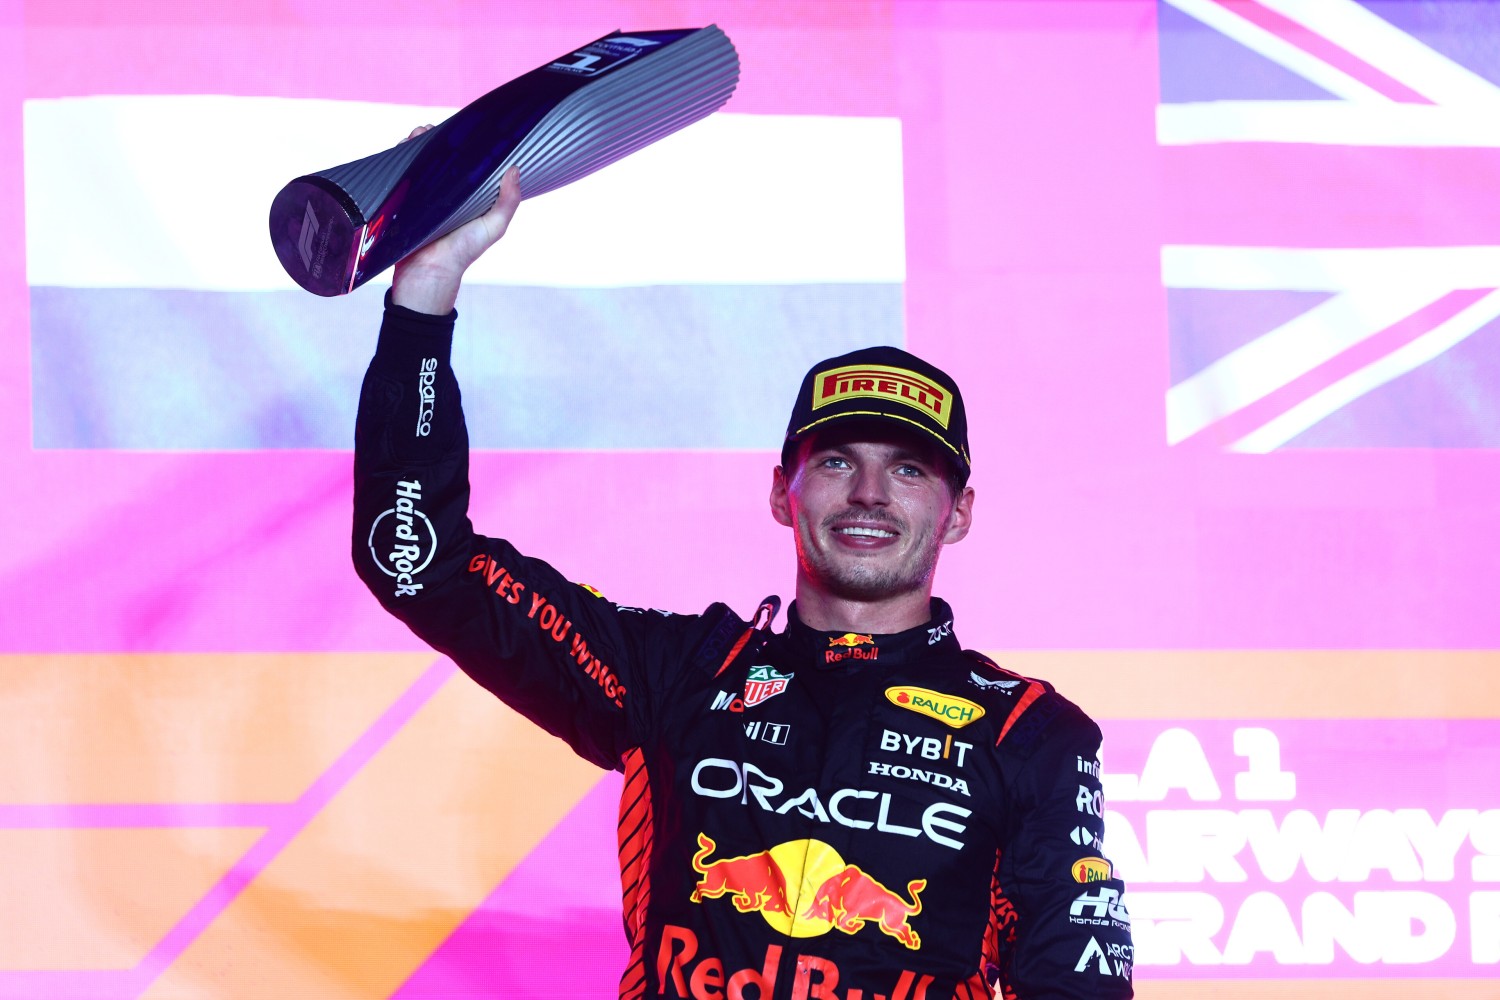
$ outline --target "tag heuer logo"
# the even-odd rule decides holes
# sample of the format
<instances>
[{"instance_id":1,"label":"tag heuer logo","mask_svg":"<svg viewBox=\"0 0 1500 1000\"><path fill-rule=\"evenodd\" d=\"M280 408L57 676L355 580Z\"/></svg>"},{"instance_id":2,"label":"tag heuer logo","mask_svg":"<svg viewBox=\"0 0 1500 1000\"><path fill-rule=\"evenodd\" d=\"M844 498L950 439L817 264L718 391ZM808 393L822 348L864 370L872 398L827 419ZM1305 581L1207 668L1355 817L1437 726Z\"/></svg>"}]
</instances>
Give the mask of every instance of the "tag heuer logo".
<instances>
[{"instance_id":1,"label":"tag heuer logo","mask_svg":"<svg viewBox=\"0 0 1500 1000\"><path fill-rule=\"evenodd\" d=\"M784 691L794 675L781 673L771 666L759 665L751 667L747 676L743 697L744 707L749 708L755 706Z\"/></svg>"}]
</instances>

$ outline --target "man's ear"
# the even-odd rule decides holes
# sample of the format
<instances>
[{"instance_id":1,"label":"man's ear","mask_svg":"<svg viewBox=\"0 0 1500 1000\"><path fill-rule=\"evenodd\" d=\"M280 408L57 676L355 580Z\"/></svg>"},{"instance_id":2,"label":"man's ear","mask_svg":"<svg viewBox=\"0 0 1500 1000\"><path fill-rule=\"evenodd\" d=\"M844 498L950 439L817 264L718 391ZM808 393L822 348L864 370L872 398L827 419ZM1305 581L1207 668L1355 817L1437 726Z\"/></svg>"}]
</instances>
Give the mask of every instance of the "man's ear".
<instances>
[{"instance_id":1,"label":"man's ear","mask_svg":"<svg viewBox=\"0 0 1500 1000\"><path fill-rule=\"evenodd\" d=\"M943 539L944 544L951 544L961 540L966 536L972 524L972 512L975 495L973 487L965 486L955 501L953 512Z\"/></svg>"},{"instance_id":2,"label":"man's ear","mask_svg":"<svg viewBox=\"0 0 1500 1000\"><path fill-rule=\"evenodd\" d=\"M784 526L791 527L793 523L788 492L788 484L782 466L777 465L773 470L773 479L769 499L771 511L774 519Z\"/></svg>"}]
</instances>

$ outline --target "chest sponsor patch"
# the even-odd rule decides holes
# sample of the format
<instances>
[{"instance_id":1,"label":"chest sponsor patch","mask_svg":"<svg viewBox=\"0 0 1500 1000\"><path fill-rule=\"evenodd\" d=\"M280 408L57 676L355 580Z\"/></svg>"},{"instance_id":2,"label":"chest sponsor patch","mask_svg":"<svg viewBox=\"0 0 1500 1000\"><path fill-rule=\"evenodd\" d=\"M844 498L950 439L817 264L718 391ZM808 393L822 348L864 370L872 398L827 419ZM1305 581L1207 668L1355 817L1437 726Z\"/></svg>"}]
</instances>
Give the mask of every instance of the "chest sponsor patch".
<instances>
[{"instance_id":1,"label":"chest sponsor patch","mask_svg":"<svg viewBox=\"0 0 1500 1000\"><path fill-rule=\"evenodd\" d=\"M1071 867L1071 873L1075 882L1088 883L1107 880L1112 876L1112 866L1108 860L1100 857L1088 857L1077 860Z\"/></svg>"},{"instance_id":2,"label":"chest sponsor patch","mask_svg":"<svg viewBox=\"0 0 1500 1000\"><path fill-rule=\"evenodd\" d=\"M971 671L970 676L970 683L983 690L994 690L1009 694L1014 693L1014 689L1021 684L1021 679L987 679L980 676L977 672Z\"/></svg>"},{"instance_id":3,"label":"chest sponsor patch","mask_svg":"<svg viewBox=\"0 0 1500 1000\"><path fill-rule=\"evenodd\" d=\"M748 674L742 698L745 708L753 707L785 691L794 674L781 674L773 667L765 665L751 666Z\"/></svg>"},{"instance_id":4,"label":"chest sponsor patch","mask_svg":"<svg viewBox=\"0 0 1500 1000\"><path fill-rule=\"evenodd\" d=\"M901 685L887 688L885 694L889 701L898 706L938 720L953 728L961 728L983 717L985 712L981 706L965 699L918 687Z\"/></svg>"}]
</instances>

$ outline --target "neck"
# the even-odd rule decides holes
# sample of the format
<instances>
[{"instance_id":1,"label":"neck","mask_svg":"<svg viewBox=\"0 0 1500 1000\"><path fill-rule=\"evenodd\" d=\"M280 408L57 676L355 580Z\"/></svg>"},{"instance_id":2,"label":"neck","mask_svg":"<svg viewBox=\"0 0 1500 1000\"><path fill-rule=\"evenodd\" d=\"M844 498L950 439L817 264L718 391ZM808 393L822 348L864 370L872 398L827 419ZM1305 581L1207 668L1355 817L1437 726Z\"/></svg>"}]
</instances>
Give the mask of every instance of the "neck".
<instances>
[{"instance_id":1,"label":"neck","mask_svg":"<svg viewBox=\"0 0 1500 1000\"><path fill-rule=\"evenodd\" d=\"M796 592L797 614L803 623L817 631L843 631L876 634L893 634L925 624L931 617L930 588L872 601L865 601L842 597L817 589L804 579L799 579Z\"/></svg>"}]
</instances>

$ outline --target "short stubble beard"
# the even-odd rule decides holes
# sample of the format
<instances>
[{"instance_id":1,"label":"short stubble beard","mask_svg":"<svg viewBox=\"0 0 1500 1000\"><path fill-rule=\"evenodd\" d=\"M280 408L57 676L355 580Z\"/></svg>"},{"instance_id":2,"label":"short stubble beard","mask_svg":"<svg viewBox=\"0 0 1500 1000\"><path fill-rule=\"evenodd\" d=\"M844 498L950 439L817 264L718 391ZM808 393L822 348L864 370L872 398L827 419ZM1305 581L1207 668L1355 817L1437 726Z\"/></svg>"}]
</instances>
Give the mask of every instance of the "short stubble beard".
<instances>
[{"instance_id":1,"label":"short stubble beard","mask_svg":"<svg viewBox=\"0 0 1500 1000\"><path fill-rule=\"evenodd\" d=\"M877 565L874 560L857 558L842 560L833 557L827 550L817 551L810 544L800 543L800 558L805 572L834 596L842 599L866 602L876 601L923 590L930 585L942 547L942 539L950 519L950 514L937 524L917 551L910 553L897 565ZM833 536L837 522L853 519L877 526L882 522L889 524L904 538L909 537L909 527L883 511L846 510L825 518L820 527L825 535Z\"/></svg>"}]
</instances>

